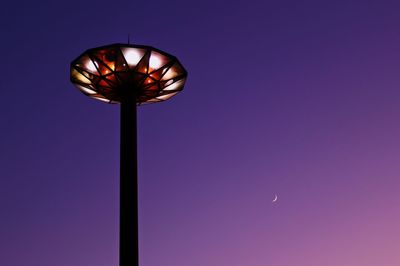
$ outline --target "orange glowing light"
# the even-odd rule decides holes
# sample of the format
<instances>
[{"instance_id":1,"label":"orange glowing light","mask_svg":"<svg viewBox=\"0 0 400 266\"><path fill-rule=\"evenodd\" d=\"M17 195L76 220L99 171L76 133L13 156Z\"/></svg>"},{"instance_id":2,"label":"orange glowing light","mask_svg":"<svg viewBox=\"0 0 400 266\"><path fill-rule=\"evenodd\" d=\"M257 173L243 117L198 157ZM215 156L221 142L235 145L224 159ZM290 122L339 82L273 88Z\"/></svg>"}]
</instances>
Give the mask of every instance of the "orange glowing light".
<instances>
[{"instance_id":1,"label":"orange glowing light","mask_svg":"<svg viewBox=\"0 0 400 266\"><path fill-rule=\"evenodd\" d=\"M81 92L88 96L98 100L110 103L120 103L121 101L128 100L136 101L138 105L163 101L167 100L182 90L186 80L187 72L175 57L152 47L139 45L114 44L97 48L89 49L71 63L71 80Z\"/></svg>"}]
</instances>

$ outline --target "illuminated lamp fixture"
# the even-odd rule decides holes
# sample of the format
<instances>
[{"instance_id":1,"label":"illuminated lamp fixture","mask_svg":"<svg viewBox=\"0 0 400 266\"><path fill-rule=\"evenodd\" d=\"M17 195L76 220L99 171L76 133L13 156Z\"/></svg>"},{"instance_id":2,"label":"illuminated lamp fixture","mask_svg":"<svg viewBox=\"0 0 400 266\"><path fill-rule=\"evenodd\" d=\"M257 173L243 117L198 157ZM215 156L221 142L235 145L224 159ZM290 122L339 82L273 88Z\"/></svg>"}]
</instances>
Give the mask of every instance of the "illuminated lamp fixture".
<instances>
[{"instance_id":1,"label":"illuminated lamp fixture","mask_svg":"<svg viewBox=\"0 0 400 266\"><path fill-rule=\"evenodd\" d=\"M164 101L172 97L183 89L187 75L186 71L176 57L150 46L126 44L114 44L87 50L72 62L70 75L71 81L81 92L90 97L108 103L121 103L120 175L120 245L119 250L120 266L139 266L138 226L138 194L137 171L137 151L136 106Z\"/></svg>"}]
</instances>

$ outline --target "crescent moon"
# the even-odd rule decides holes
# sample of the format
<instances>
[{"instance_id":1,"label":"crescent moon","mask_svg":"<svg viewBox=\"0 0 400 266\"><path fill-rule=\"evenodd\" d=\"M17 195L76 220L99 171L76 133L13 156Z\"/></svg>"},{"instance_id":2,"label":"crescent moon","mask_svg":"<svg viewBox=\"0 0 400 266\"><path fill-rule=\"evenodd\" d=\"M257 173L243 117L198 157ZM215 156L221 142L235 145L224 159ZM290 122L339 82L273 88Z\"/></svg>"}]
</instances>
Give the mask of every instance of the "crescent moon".
<instances>
[{"instance_id":1,"label":"crescent moon","mask_svg":"<svg viewBox=\"0 0 400 266\"><path fill-rule=\"evenodd\" d=\"M275 197L272 202L276 202L278 198L278 197L275 193Z\"/></svg>"}]
</instances>

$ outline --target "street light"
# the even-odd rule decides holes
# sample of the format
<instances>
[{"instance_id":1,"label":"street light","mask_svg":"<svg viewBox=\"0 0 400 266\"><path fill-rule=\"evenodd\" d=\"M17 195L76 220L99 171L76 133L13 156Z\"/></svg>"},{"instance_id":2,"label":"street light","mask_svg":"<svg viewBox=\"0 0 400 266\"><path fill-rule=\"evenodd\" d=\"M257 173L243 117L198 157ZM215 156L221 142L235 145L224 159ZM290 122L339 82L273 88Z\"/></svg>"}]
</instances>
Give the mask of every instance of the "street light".
<instances>
[{"instance_id":1,"label":"street light","mask_svg":"<svg viewBox=\"0 0 400 266\"><path fill-rule=\"evenodd\" d=\"M172 97L183 89L187 75L186 71L180 63L177 58L153 47L141 45L123 44L114 44L87 50L71 63L71 81L81 92L90 97L108 103L121 103L121 109L120 169L120 266L139 266L138 245L138 194L137 171L137 151L136 106L164 101Z\"/></svg>"}]
</instances>

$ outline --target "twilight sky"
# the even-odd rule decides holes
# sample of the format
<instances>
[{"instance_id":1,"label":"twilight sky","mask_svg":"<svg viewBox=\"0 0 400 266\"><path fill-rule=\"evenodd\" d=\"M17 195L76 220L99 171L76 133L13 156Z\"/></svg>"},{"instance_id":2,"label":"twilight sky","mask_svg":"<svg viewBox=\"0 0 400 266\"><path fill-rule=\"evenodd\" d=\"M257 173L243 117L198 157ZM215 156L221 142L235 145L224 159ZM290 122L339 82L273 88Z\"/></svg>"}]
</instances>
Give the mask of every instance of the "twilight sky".
<instances>
[{"instance_id":1,"label":"twilight sky","mask_svg":"<svg viewBox=\"0 0 400 266\"><path fill-rule=\"evenodd\" d=\"M177 56L190 73L184 91L167 102L139 107L140 259L142 266L400 266L400 74L400 1L217 1L213 0L193 1L10 1L1 5L0 18L2 60L0 85L3 101L0 107L1 130L0 145L0 266L118 266L119 106L105 104L83 96L69 81L69 63L87 48L126 41L129 33L133 43L151 45ZM270 203L276 193L280 197L276 203Z\"/></svg>"}]
</instances>

